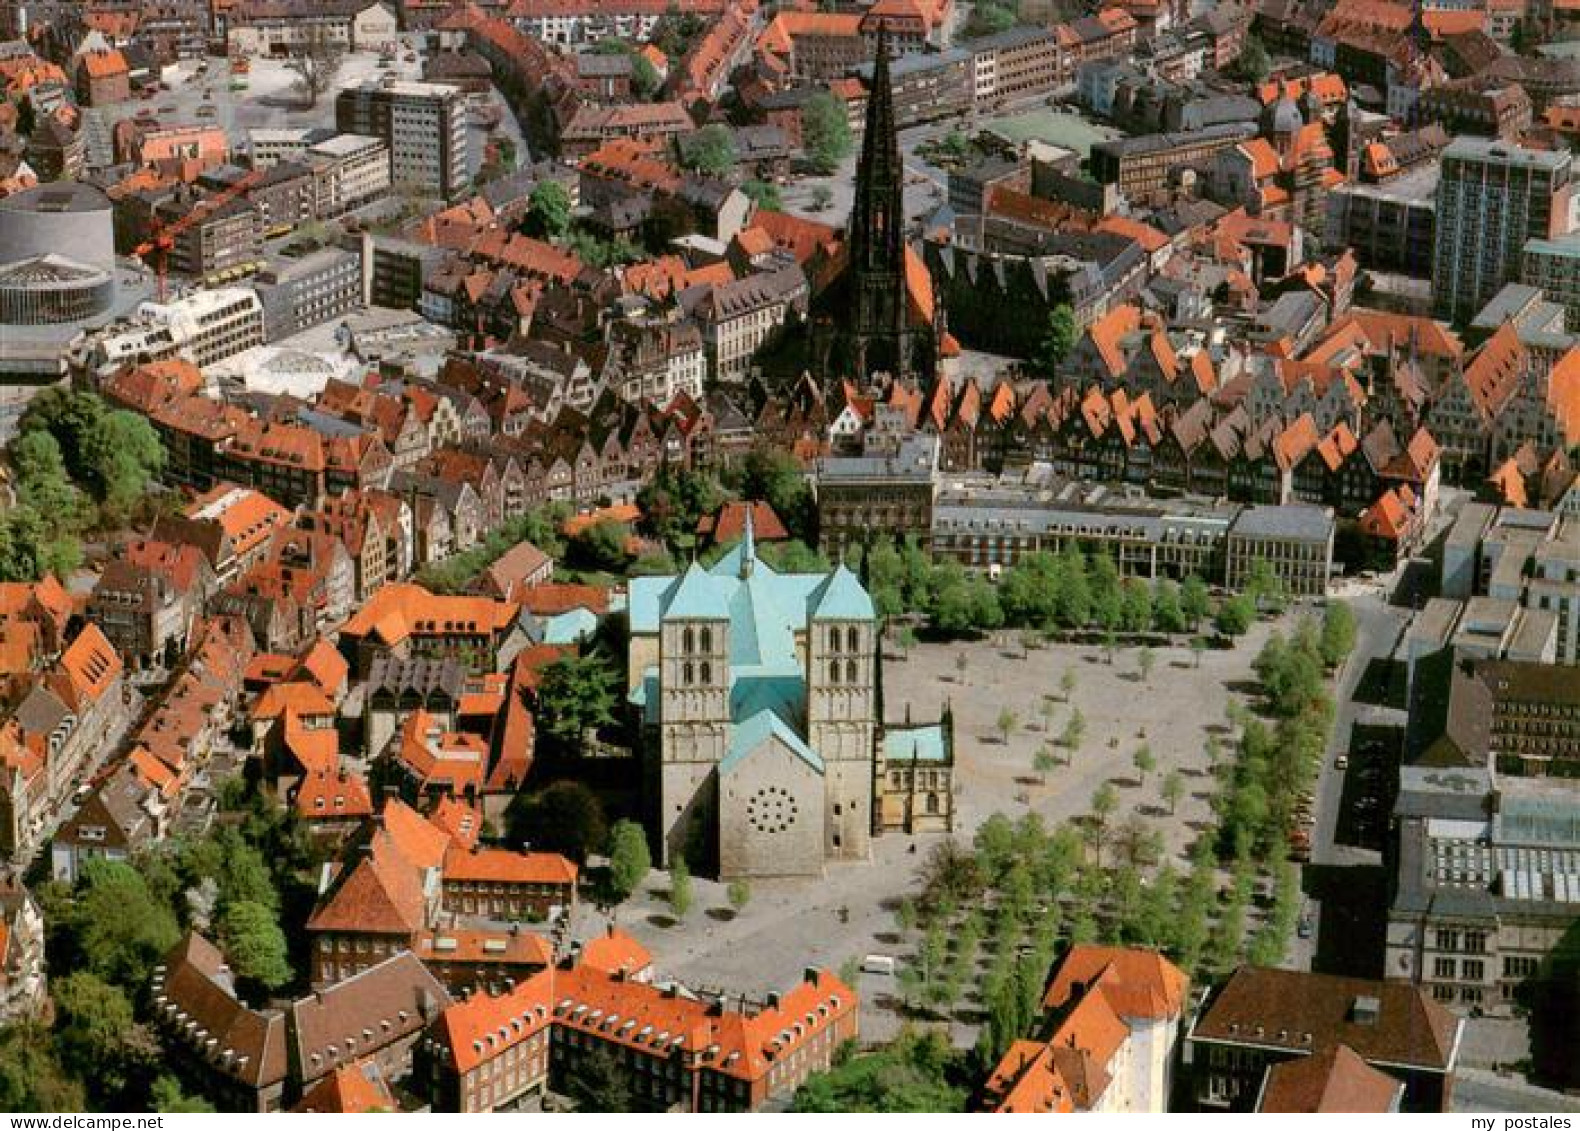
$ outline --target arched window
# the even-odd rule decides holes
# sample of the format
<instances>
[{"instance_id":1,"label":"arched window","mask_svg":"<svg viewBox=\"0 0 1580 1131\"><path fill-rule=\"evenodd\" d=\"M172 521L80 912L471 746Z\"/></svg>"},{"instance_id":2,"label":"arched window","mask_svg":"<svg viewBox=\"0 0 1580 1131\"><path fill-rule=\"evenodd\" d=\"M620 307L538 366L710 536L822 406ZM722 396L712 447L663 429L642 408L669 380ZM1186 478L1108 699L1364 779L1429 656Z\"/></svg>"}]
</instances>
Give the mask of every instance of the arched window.
<instances>
[{"instance_id":1,"label":"arched window","mask_svg":"<svg viewBox=\"0 0 1580 1131\"><path fill-rule=\"evenodd\" d=\"M711 684L711 664L705 660L700 663L700 681L703 685L707 685Z\"/></svg>"},{"instance_id":2,"label":"arched window","mask_svg":"<svg viewBox=\"0 0 1580 1131\"><path fill-rule=\"evenodd\" d=\"M710 653L712 650L712 643L711 628L705 626L699 630L700 648L703 653Z\"/></svg>"},{"instance_id":3,"label":"arched window","mask_svg":"<svg viewBox=\"0 0 1580 1131\"><path fill-rule=\"evenodd\" d=\"M926 812L930 815L936 815L939 811L938 795L934 793L927 793L925 803Z\"/></svg>"},{"instance_id":4,"label":"arched window","mask_svg":"<svg viewBox=\"0 0 1580 1131\"><path fill-rule=\"evenodd\" d=\"M847 630L847 650L853 652L858 652L860 648L859 631L853 624Z\"/></svg>"},{"instance_id":5,"label":"arched window","mask_svg":"<svg viewBox=\"0 0 1580 1131\"><path fill-rule=\"evenodd\" d=\"M695 650L695 641L693 629L688 626L683 630L682 639L682 649L684 654L692 654Z\"/></svg>"},{"instance_id":6,"label":"arched window","mask_svg":"<svg viewBox=\"0 0 1580 1131\"><path fill-rule=\"evenodd\" d=\"M838 626L829 628L828 638L829 642L829 650L833 652L839 652L841 643L840 634Z\"/></svg>"},{"instance_id":7,"label":"arched window","mask_svg":"<svg viewBox=\"0 0 1580 1131\"><path fill-rule=\"evenodd\" d=\"M857 682L857 665L856 660L852 659L846 661L846 674L847 682L854 684Z\"/></svg>"},{"instance_id":8,"label":"arched window","mask_svg":"<svg viewBox=\"0 0 1580 1131\"><path fill-rule=\"evenodd\" d=\"M689 686L694 683L694 669L693 665L690 661L686 661L683 665L682 672L682 685Z\"/></svg>"},{"instance_id":9,"label":"arched window","mask_svg":"<svg viewBox=\"0 0 1580 1131\"><path fill-rule=\"evenodd\" d=\"M829 662L829 682L837 684L839 682L840 668L838 659L834 659Z\"/></svg>"}]
</instances>

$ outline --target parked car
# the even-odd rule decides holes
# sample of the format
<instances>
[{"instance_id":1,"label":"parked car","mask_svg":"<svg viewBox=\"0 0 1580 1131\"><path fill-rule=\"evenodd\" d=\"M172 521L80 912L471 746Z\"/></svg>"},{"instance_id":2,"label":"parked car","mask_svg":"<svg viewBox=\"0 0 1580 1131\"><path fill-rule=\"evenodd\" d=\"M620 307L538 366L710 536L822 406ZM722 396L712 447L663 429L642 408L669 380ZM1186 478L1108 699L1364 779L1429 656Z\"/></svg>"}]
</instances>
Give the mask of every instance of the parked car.
<instances>
[{"instance_id":1,"label":"parked car","mask_svg":"<svg viewBox=\"0 0 1580 1131\"><path fill-rule=\"evenodd\" d=\"M1342 771L1348 769L1349 761L1347 754L1339 754L1335 759L1334 765L1336 769Z\"/></svg>"}]
</instances>

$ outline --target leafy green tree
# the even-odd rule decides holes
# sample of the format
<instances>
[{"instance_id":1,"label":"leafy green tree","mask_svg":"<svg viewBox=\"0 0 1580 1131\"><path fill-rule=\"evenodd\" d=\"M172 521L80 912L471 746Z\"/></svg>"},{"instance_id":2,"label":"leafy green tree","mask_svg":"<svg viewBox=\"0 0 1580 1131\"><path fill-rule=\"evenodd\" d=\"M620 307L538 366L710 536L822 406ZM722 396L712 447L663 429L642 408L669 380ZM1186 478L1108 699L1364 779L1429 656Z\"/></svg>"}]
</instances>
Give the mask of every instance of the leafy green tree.
<instances>
[{"instance_id":1,"label":"leafy green tree","mask_svg":"<svg viewBox=\"0 0 1580 1131\"><path fill-rule=\"evenodd\" d=\"M642 512L642 529L672 547L691 545L700 519L717 511L725 500L724 491L714 477L703 471L677 467L665 462L637 493L636 504Z\"/></svg>"},{"instance_id":2,"label":"leafy green tree","mask_svg":"<svg viewBox=\"0 0 1580 1131\"><path fill-rule=\"evenodd\" d=\"M1092 592L1086 558L1072 541L1066 544L1059 554L1059 568L1054 596L1055 616L1058 623L1067 628L1082 628L1090 621L1092 614Z\"/></svg>"},{"instance_id":3,"label":"leafy green tree","mask_svg":"<svg viewBox=\"0 0 1580 1131\"><path fill-rule=\"evenodd\" d=\"M677 855L670 866L670 885L668 895L668 903L671 911L677 919L684 919L689 912L693 902L693 892L690 871L683 857Z\"/></svg>"},{"instance_id":4,"label":"leafy green tree","mask_svg":"<svg viewBox=\"0 0 1580 1131\"><path fill-rule=\"evenodd\" d=\"M535 185L529 196L526 217L526 226L529 234L548 239L560 239L566 236L570 229L572 208L569 193L558 181L546 180Z\"/></svg>"},{"instance_id":5,"label":"leafy green tree","mask_svg":"<svg viewBox=\"0 0 1580 1131\"><path fill-rule=\"evenodd\" d=\"M1271 69L1271 60L1267 51L1260 39L1253 35L1247 37L1240 54L1230 65L1228 69L1230 76L1249 83L1258 84L1266 81Z\"/></svg>"},{"instance_id":6,"label":"leafy green tree","mask_svg":"<svg viewBox=\"0 0 1580 1131\"><path fill-rule=\"evenodd\" d=\"M1185 578L1180 589L1180 601L1181 609L1188 621L1191 629L1195 630L1211 611L1211 601L1207 586L1198 575L1192 574Z\"/></svg>"},{"instance_id":7,"label":"leafy green tree","mask_svg":"<svg viewBox=\"0 0 1580 1131\"><path fill-rule=\"evenodd\" d=\"M80 545L73 536L52 536L50 526L37 510L27 505L18 505L0 512L0 581L36 581L49 574L64 578L76 569L81 561Z\"/></svg>"},{"instance_id":8,"label":"leafy green tree","mask_svg":"<svg viewBox=\"0 0 1580 1131\"><path fill-rule=\"evenodd\" d=\"M150 1067L157 1056L156 1043L146 1028L135 1021L132 1004L124 991L91 973L78 972L52 984L51 991L57 1010L57 1043L64 1063L89 1068L88 1080L96 1099L114 1106L124 1102L127 1086Z\"/></svg>"},{"instance_id":9,"label":"leafy green tree","mask_svg":"<svg viewBox=\"0 0 1580 1131\"><path fill-rule=\"evenodd\" d=\"M1143 632L1150 627L1152 620L1152 604L1150 590L1146 584L1136 579L1125 579L1120 590L1120 622L1124 631L1131 633Z\"/></svg>"},{"instance_id":10,"label":"leafy green tree","mask_svg":"<svg viewBox=\"0 0 1580 1131\"><path fill-rule=\"evenodd\" d=\"M661 91L662 79L654 64L644 55L638 53L632 55L632 83L633 89L638 98L645 101L651 100Z\"/></svg>"},{"instance_id":11,"label":"leafy green tree","mask_svg":"<svg viewBox=\"0 0 1580 1131\"><path fill-rule=\"evenodd\" d=\"M703 127L681 143L681 165L690 171L710 176L722 177L730 172L736 164L737 156L733 135L727 126L715 123Z\"/></svg>"},{"instance_id":12,"label":"leafy green tree","mask_svg":"<svg viewBox=\"0 0 1580 1131\"><path fill-rule=\"evenodd\" d=\"M518 794L507 811L506 821L509 838L516 843L529 845L536 851L558 852L579 863L608 843L607 822L601 802L589 788L577 781L557 781L539 792Z\"/></svg>"},{"instance_id":13,"label":"leafy green tree","mask_svg":"<svg viewBox=\"0 0 1580 1131\"><path fill-rule=\"evenodd\" d=\"M950 1082L954 1055L943 1035L937 1032L917 1033L905 1030L894 1042L870 1053L855 1053L853 1044L839 1051L829 1072L813 1073L795 1093L793 1109L798 1112L831 1113L864 1113L897 1112L913 1113L958 1112L965 1110L966 1091Z\"/></svg>"},{"instance_id":14,"label":"leafy green tree","mask_svg":"<svg viewBox=\"0 0 1580 1131\"><path fill-rule=\"evenodd\" d=\"M33 1021L24 1022L0 1028L0 1110L8 1112L80 1112L86 1110L87 1100L81 1083L68 1074L57 1057L51 1035L43 1025Z\"/></svg>"},{"instance_id":15,"label":"leafy green tree","mask_svg":"<svg viewBox=\"0 0 1580 1131\"><path fill-rule=\"evenodd\" d=\"M809 99L802 111L802 132L804 152L815 170L824 176L833 173L852 150L853 142L848 118L844 106L828 92L819 92Z\"/></svg>"},{"instance_id":16,"label":"leafy green tree","mask_svg":"<svg viewBox=\"0 0 1580 1131\"><path fill-rule=\"evenodd\" d=\"M1187 626L1187 618L1181 604L1180 586L1171 580L1164 580L1158 584L1153 595L1152 606L1153 627L1161 632L1173 634L1184 631Z\"/></svg>"},{"instance_id":17,"label":"leafy green tree","mask_svg":"<svg viewBox=\"0 0 1580 1131\"><path fill-rule=\"evenodd\" d=\"M778 186L770 182L751 178L741 185L741 190L753 203L757 210L777 212L783 211L783 200Z\"/></svg>"},{"instance_id":18,"label":"leafy green tree","mask_svg":"<svg viewBox=\"0 0 1580 1131\"><path fill-rule=\"evenodd\" d=\"M60 386L53 386L44 390L30 400L18 424L19 437L38 430L49 432L56 439L72 480L80 484L89 484L93 471L90 458L92 440L109 408L96 393Z\"/></svg>"},{"instance_id":19,"label":"leafy green tree","mask_svg":"<svg viewBox=\"0 0 1580 1131\"><path fill-rule=\"evenodd\" d=\"M567 563L578 569L623 573L633 559L628 547L631 529L623 523L607 519L592 524L579 531L570 539L567 549Z\"/></svg>"},{"instance_id":20,"label":"leafy green tree","mask_svg":"<svg viewBox=\"0 0 1580 1131\"><path fill-rule=\"evenodd\" d=\"M1063 699L1067 704L1070 700L1077 685L1077 679L1074 669L1066 666L1060 677L1060 688Z\"/></svg>"},{"instance_id":21,"label":"leafy green tree","mask_svg":"<svg viewBox=\"0 0 1580 1131\"><path fill-rule=\"evenodd\" d=\"M622 819L614 825L610 839L610 885L616 901L624 901L634 893L650 871L652 863L645 832L639 823Z\"/></svg>"},{"instance_id":22,"label":"leafy green tree","mask_svg":"<svg viewBox=\"0 0 1580 1131\"><path fill-rule=\"evenodd\" d=\"M87 440L88 449L85 454L90 466L89 484L106 507L117 513L125 513L144 495L149 485L163 469L166 454L158 435L145 417L127 410L112 410L102 415Z\"/></svg>"},{"instance_id":23,"label":"leafy green tree","mask_svg":"<svg viewBox=\"0 0 1580 1131\"><path fill-rule=\"evenodd\" d=\"M155 1111L168 1114L205 1114L214 1113L215 1109L208 1101L200 1097L190 1096L184 1093L179 1083L174 1077L166 1075L156 1078L151 1088L151 1105Z\"/></svg>"},{"instance_id":24,"label":"leafy green tree","mask_svg":"<svg viewBox=\"0 0 1580 1131\"><path fill-rule=\"evenodd\" d=\"M1105 782L1095 791L1090 804L1092 823L1097 835L1097 850L1101 854L1101 842L1109 821L1117 810L1119 799L1115 788L1111 782Z\"/></svg>"},{"instance_id":25,"label":"leafy green tree","mask_svg":"<svg viewBox=\"0 0 1580 1131\"><path fill-rule=\"evenodd\" d=\"M1082 712L1077 708L1072 711L1061 734L1059 741L1072 755L1081 746L1086 730L1086 724Z\"/></svg>"},{"instance_id":26,"label":"leafy green tree","mask_svg":"<svg viewBox=\"0 0 1580 1131\"><path fill-rule=\"evenodd\" d=\"M749 882L744 879L737 879L729 883L727 890L727 898L732 908L738 913L746 908L751 899L752 891Z\"/></svg>"},{"instance_id":27,"label":"leafy green tree","mask_svg":"<svg viewBox=\"0 0 1580 1131\"><path fill-rule=\"evenodd\" d=\"M1151 674L1155 666L1156 657L1152 650L1144 647L1139 652L1137 658L1138 670L1143 683L1149 682Z\"/></svg>"},{"instance_id":28,"label":"leafy green tree","mask_svg":"<svg viewBox=\"0 0 1580 1131\"><path fill-rule=\"evenodd\" d=\"M1142 744L1133 752L1132 761L1139 774L1143 787L1149 773L1156 768L1156 759L1148 744Z\"/></svg>"},{"instance_id":29,"label":"leafy green tree","mask_svg":"<svg viewBox=\"0 0 1580 1131\"><path fill-rule=\"evenodd\" d=\"M1175 814L1179 801L1183 799L1185 788L1183 778L1178 770L1171 770L1166 774L1161 787L1162 797L1169 807L1169 812L1171 816Z\"/></svg>"},{"instance_id":30,"label":"leafy green tree","mask_svg":"<svg viewBox=\"0 0 1580 1131\"><path fill-rule=\"evenodd\" d=\"M1284 586L1269 562L1261 557L1252 561L1243 586L1244 595L1249 596L1258 610L1277 614L1283 608Z\"/></svg>"},{"instance_id":31,"label":"leafy green tree","mask_svg":"<svg viewBox=\"0 0 1580 1131\"><path fill-rule=\"evenodd\" d=\"M1006 31L1015 26L1017 19L1015 8L998 0L983 0L973 6L968 28L970 34L978 36L991 35Z\"/></svg>"},{"instance_id":32,"label":"leafy green tree","mask_svg":"<svg viewBox=\"0 0 1580 1131\"><path fill-rule=\"evenodd\" d=\"M1323 661L1328 668L1335 668L1353 651L1356 641L1356 625L1354 616L1348 605L1336 600L1330 600L1324 612L1321 631L1320 650Z\"/></svg>"},{"instance_id":33,"label":"leafy green tree","mask_svg":"<svg viewBox=\"0 0 1580 1131\"><path fill-rule=\"evenodd\" d=\"M578 752L584 732L613 723L618 679L606 655L596 650L581 656L566 656L544 667L537 694L537 732L559 747L562 754Z\"/></svg>"},{"instance_id":34,"label":"leafy green tree","mask_svg":"<svg viewBox=\"0 0 1580 1131\"><path fill-rule=\"evenodd\" d=\"M277 990L289 983L294 977L289 961L286 940L279 924L277 913L259 902L241 901L229 905L222 915L220 932L224 950L232 967L238 975L255 982L269 990Z\"/></svg>"},{"instance_id":35,"label":"leafy green tree","mask_svg":"<svg viewBox=\"0 0 1580 1131\"><path fill-rule=\"evenodd\" d=\"M82 882L67 927L74 939L82 961L72 968L92 973L117 986L140 986L181 936L172 908L156 899L135 867L125 862L94 858L84 863Z\"/></svg>"},{"instance_id":36,"label":"leafy green tree","mask_svg":"<svg viewBox=\"0 0 1580 1131\"><path fill-rule=\"evenodd\" d=\"M1223 602L1219 609L1214 626L1221 635L1229 637L1236 637L1246 634L1255 618L1255 609L1250 599L1244 594L1239 594Z\"/></svg>"},{"instance_id":37,"label":"leafy green tree","mask_svg":"<svg viewBox=\"0 0 1580 1131\"><path fill-rule=\"evenodd\" d=\"M57 539L77 533L91 518L91 505L70 479L59 443L51 432L38 430L21 435L11 447L9 456L16 473L16 483L19 501L34 510L44 522L51 538Z\"/></svg>"},{"instance_id":38,"label":"leafy green tree","mask_svg":"<svg viewBox=\"0 0 1580 1131\"><path fill-rule=\"evenodd\" d=\"M833 192L827 185L817 185L812 192L812 207L814 211L825 211L832 206L834 198Z\"/></svg>"},{"instance_id":39,"label":"leafy green tree","mask_svg":"<svg viewBox=\"0 0 1580 1131\"><path fill-rule=\"evenodd\" d=\"M1058 764L1051 748L1047 743L1043 743L1038 748L1034 756L1033 767L1038 776L1039 784L1045 784L1047 775Z\"/></svg>"},{"instance_id":40,"label":"leafy green tree","mask_svg":"<svg viewBox=\"0 0 1580 1131\"><path fill-rule=\"evenodd\" d=\"M996 728L1000 733L1002 742L1007 745L1011 736L1019 728L1019 719L1016 713L1010 708L1006 706L999 713L996 720Z\"/></svg>"},{"instance_id":41,"label":"leafy green tree","mask_svg":"<svg viewBox=\"0 0 1580 1131\"><path fill-rule=\"evenodd\" d=\"M747 453L738 469L737 494L744 500L762 500L769 504L793 536L808 544L815 544L816 507L805 472L792 455L784 450L758 447Z\"/></svg>"},{"instance_id":42,"label":"leafy green tree","mask_svg":"<svg viewBox=\"0 0 1580 1131\"><path fill-rule=\"evenodd\" d=\"M635 1111L629 1073L625 1065L611 1052L606 1044L596 1043L594 1047L575 1060L566 1075L564 1090L579 1112L621 1114Z\"/></svg>"}]
</instances>

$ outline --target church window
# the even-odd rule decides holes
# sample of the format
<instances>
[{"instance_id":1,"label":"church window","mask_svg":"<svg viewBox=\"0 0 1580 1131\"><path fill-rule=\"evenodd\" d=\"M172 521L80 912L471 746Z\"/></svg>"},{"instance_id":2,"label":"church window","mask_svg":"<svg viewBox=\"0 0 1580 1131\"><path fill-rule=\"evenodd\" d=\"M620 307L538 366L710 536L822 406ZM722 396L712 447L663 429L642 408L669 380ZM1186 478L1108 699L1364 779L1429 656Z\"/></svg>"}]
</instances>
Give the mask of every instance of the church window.
<instances>
[{"instance_id":1,"label":"church window","mask_svg":"<svg viewBox=\"0 0 1580 1131\"><path fill-rule=\"evenodd\" d=\"M838 684L839 680L840 667L838 659L834 659L829 662L829 682Z\"/></svg>"},{"instance_id":2,"label":"church window","mask_svg":"<svg viewBox=\"0 0 1580 1131\"><path fill-rule=\"evenodd\" d=\"M695 651L695 641L693 629L687 626L683 631L682 640L682 649L684 653L689 655Z\"/></svg>"},{"instance_id":3,"label":"church window","mask_svg":"<svg viewBox=\"0 0 1580 1131\"><path fill-rule=\"evenodd\" d=\"M846 661L846 677L848 682L853 684L857 682L857 665L854 659Z\"/></svg>"},{"instance_id":4,"label":"church window","mask_svg":"<svg viewBox=\"0 0 1580 1131\"><path fill-rule=\"evenodd\" d=\"M690 661L686 661L683 665L682 672L682 685L687 686L693 685L694 680L694 669L693 665Z\"/></svg>"},{"instance_id":5,"label":"church window","mask_svg":"<svg viewBox=\"0 0 1580 1131\"><path fill-rule=\"evenodd\" d=\"M936 815L939 811L939 804L937 794L933 793L927 793L925 802L926 812L930 815Z\"/></svg>"},{"instance_id":6,"label":"church window","mask_svg":"<svg viewBox=\"0 0 1580 1131\"><path fill-rule=\"evenodd\" d=\"M712 683L711 664L707 661L702 661L700 665L700 682L705 685Z\"/></svg>"},{"instance_id":7,"label":"church window","mask_svg":"<svg viewBox=\"0 0 1580 1131\"><path fill-rule=\"evenodd\" d=\"M839 629L836 627L831 627L828 634L830 651L839 652L841 642Z\"/></svg>"},{"instance_id":8,"label":"church window","mask_svg":"<svg viewBox=\"0 0 1580 1131\"><path fill-rule=\"evenodd\" d=\"M747 801L746 814L749 825L758 833L771 834L784 832L796 823L799 813L798 803L785 788L775 786L765 786L752 795Z\"/></svg>"},{"instance_id":9,"label":"church window","mask_svg":"<svg viewBox=\"0 0 1580 1131\"><path fill-rule=\"evenodd\" d=\"M711 629L707 627L702 627L699 632L700 646L701 651L707 653L712 651L712 646Z\"/></svg>"},{"instance_id":10,"label":"church window","mask_svg":"<svg viewBox=\"0 0 1580 1131\"><path fill-rule=\"evenodd\" d=\"M853 653L860 650L858 629L854 626L850 626L847 631L847 649Z\"/></svg>"}]
</instances>

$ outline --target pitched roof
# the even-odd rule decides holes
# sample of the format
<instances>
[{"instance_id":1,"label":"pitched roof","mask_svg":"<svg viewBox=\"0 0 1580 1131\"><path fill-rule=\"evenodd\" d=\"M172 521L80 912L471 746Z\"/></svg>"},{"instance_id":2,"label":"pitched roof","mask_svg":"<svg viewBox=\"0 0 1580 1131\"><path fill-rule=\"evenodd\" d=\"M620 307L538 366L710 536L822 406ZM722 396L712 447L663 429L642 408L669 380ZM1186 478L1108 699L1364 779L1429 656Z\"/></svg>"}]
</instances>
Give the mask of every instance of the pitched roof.
<instances>
[{"instance_id":1,"label":"pitched roof","mask_svg":"<svg viewBox=\"0 0 1580 1131\"><path fill-rule=\"evenodd\" d=\"M1308 1057L1297 1058L1272 1065L1267 1072L1258 1109L1262 1112L1293 1113L1387 1113L1396 1109L1404 1087L1401 1081L1368 1065L1355 1051L1342 1043Z\"/></svg>"},{"instance_id":2,"label":"pitched roof","mask_svg":"<svg viewBox=\"0 0 1580 1131\"><path fill-rule=\"evenodd\" d=\"M1462 1022L1441 1005L1431 1000L1419 986L1403 981L1384 981L1244 966L1239 967L1197 1020L1192 1033L1194 1039L1238 1043L1242 1042L1301 1051L1319 1051L1343 1043L1367 1061L1444 1072L1453 1067Z\"/></svg>"},{"instance_id":3,"label":"pitched roof","mask_svg":"<svg viewBox=\"0 0 1580 1131\"><path fill-rule=\"evenodd\" d=\"M1120 1016L1126 1019L1163 1020L1178 1017L1185 1007L1188 977L1167 958L1154 951L1133 948L1080 944L1072 947L1060 964L1043 998L1044 1008L1060 1009L1076 994L1098 987Z\"/></svg>"},{"instance_id":4,"label":"pitched roof","mask_svg":"<svg viewBox=\"0 0 1580 1131\"><path fill-rule=\"evenodd\" d=\"M292 1111L297 1113L360 1114L379 1112L392 1112L400 1110L375 1060L361 1060L337 1068L304 1094Z\"/></svg>"}]
</instances>

